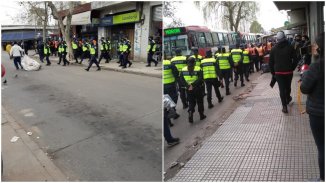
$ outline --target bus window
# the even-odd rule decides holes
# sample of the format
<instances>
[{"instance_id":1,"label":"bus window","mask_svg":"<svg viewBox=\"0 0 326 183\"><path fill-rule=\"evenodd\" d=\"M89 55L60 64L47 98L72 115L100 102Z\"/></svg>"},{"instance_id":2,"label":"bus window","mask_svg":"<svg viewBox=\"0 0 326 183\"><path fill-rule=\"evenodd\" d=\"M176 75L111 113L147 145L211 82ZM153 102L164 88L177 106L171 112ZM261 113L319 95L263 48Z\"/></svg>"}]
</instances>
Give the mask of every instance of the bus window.
<instances>
[{"instance_id":1,"label":"bus window","mask_svg":"<svg viewBox=\"0 0 326 183\"><path fill-rule=\"evenodd\" d=\"M225 45L225 42L223 38L223 34L222 33L218 33L218 35L219 41L221 45Z\"/></svg>"},{"instance_id":2,"label":"bus window","mask_svg":"<svg viewBox=\"0 0 326 183\"><path fill-rule=\"evenodd\" d=\"M189 41L190 45L188 46L193 47L198 47L198 44L197 37L196 37L194 32L191 32L187 35L189 35Z\"/></svg>"},{"instance_id":3,"label":"bus window","mask_svg":"<svg viewBox=\"0 0 326 183\"><path fill-rule=\"evenodd\" d=\"M212 34L213 42L214 46L219 46L218 36L217 33L213 32Z\"/></svg>"},{"instance_id":4,"label":"bus window","mask_svg":"<svg viewBox=\"0 0 326 183\"><path fill-rule=\"evenodd\" d=\"M206 47L206 45L205 34L201 32L197 33L199 46L197 47Z\"/></svg>"},{"instance_id":5,"label":"bus window","mask_svg":"<svg viewBox=\"0 0 326 183\"><path fill-rule=\"evenodd\" d=\"M235 44L234 43L231 33L229 33L227 34L230 44L231 45Z\"/></svg>"},{"instance_id":6,"label":"bus window","mask_svg":"<svg viewBox=\"0 0 326 183\"><path fill-rule=\"evenodd\" d=\"M225 45L230 45L230 43L228 39L227 33L223 33L223 38L225 42Z\"/></svg>"},{"instance_id":7,"label":"bus window","mask_svg":"<svg viewBox=\"0 0 326 183\"><path fill-rule=\"evenodd\" d=\"M213 46L213 42L211 34L212 33L206 32L205 35L207 42L207 46L209 47Z\"/></svg>"}]
</instances>

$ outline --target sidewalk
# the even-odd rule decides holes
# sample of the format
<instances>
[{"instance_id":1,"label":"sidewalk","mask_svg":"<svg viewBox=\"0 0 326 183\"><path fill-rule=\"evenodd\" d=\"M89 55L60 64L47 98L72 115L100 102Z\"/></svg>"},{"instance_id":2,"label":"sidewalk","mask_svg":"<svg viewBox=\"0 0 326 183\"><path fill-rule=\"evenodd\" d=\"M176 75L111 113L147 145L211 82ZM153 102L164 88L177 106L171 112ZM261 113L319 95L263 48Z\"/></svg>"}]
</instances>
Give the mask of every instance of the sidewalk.
<instances>
[{"instance_id":1,"label":"sidewalk","mask_svg":"<svg viewBox=\"0 0 326 183\"><path fill-rule=\"evenodd\" d=\"M20 126L2 105L2 150L3 170L2 181L67 181L66 177L53 163L49 158L27 134L27 132ZM15 142L11 142L11 138L18 135L19 139Z\"/></svg>"},{"instance_id":2,"label":"sidewalk","mask_svg":"<svg viewBox=\"0 0 326 183\"><path fill-rule=\"evenodd\" d=\"M105 63L105 59L102 59L100 65L103 70L109 70L113 71L129 73L133 74L144 75L153 77L162 78L162 63L160 63L155 67L153 63L151 67L146 67L147 63L148 62L132 62L132 66L122 70L118 63L115 63L119 60L115 59L111 60L110 63ZM71 65L78 66L82 66L86 68L88 66L88 62L86 58L81 65L79 64L75 64L75 60L70 61ZM29 56L31 56L38 61L39 61L39 56L32 50L29 51ZM50 58L49 58L53 65L59 62L59 58L54 56L50 56ZM97 67L94 63L92 67ZM77 60L80 61L80 59Z\"/></svg>"},{"instance_id":3,"label":"sidewalk","mask_svg":"<svg viewBox=\"0 0 326 183\"><path fill-rule=\"evenodd\" d=\"M306 181L310 179L319 177L319 172L317 156L317 149L311 131L307 114L301 115L298 110L297 95L297 82L299 77L296 72L292 82L292 92L293 102L288 107L289 113L284 115L281 111L281 103L278 90L278 85L276 84L273 89L269 86L271 74L263 74L256 81L257 85L245 100L241 101L241 105L237 108L214 134L206 140L203 145L178 173L176 176L168 181L184 182L193 181L296 181ZM306 96L302 101L302 105L305 105Z\"/></svg>"}]
</instances>

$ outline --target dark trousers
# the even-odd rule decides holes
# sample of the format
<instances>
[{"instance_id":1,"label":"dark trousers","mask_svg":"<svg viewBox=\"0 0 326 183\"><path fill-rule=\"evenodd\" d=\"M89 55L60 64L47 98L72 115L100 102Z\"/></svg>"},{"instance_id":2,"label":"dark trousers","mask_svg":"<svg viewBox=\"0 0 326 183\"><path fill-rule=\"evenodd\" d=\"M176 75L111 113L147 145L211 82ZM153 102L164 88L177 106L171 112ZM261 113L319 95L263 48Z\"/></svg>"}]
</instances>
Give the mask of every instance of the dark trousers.
<instances>
[{"instance_id":1,"label":"dark trousers","mask_svg":"<svg viewBox=\"0 0 326 183\"><path fill-rule=\"evenodd\" d=\"M49 54L45 55L47 63L47 65L50 65L51 63L49 59Z\"/></svg>"},{"instance_id":2,"label":"dark trousers","mask_svg":"<svg viewBox=\"0 0 326 183\"><path fill-rule=\"evenodd\" d=\"M232 69L227 69L223 70L220 70L220 80L224 79L225 83L226 91L230 90L229 89L230 80L229 82L230 76L230 70Z\"/></svg>"},{"instance_id":3,"label":"dark trousers","mask_svg":"<svg viewBox=\"0 0 326 183\"><path fill-rule=\"evenodd\" d=\"M21 69L23 69L23 68L21 64L21 57L14 57L14 64L17 70L18 70L20 65Z\"/></svg>"},{"instance_id":4,"label":"dark trousers","mask_svg":"<svg viewBox=\"0 0 326 183\"><path fill-rule=\"evenodd\" d=\"M61 53L59 53L58 57L59 55L59 60L58 64L61 64L62 57L63 57Z\"/></svg>"},{"instance_id":5,"label":"dark trousers","mask_svg":"<svg viewBox=\"0 0 326 183\"><path fill-rule=\"evenodd\" d=\"M173 83L171 84L164 84L164 94L168 94L171 98L176 105L178 100L178 95L176 85L177 84Z\"/></svg>"},{"instance_id":6,"label":"dark trousers","mask_svg":"<svg viewBox=\"0 0 326 183\"><path fill-rule=\"evenodd\" d=\"M252 56L252 59L256 69L256 71L257 73L260 69L259 65L260 67L259 63L258 56Z\"/></svg>"},{"instance_id":7,"label":"dark trousers","mask_svg":"<svg viewBox=\"0 0 326 183\"><path fill-rule=\"evenodd\" d=\"M91 58L89 65L87 69L89 70L94 63L95 63L99 70L100 68L100 67L97 60L95 55L92 55Z\"/></svg>"},{"instance_id":8,"label":"dark trousers","mask_svg":"<svg viewBox=\"0 0 326 183\"><path fill-rule=\"evenodd\" d=\"M151 65L151 62L154 62L155 64L159 63L154 59L153 58L153 54L154 53L150 52L149 51L147 59L148 65Z\"/></svg>"},{"instance_id":9,"label":"dark trousers","mask_svg":"<svg viewBox=\"0 0 326 183\"><path fill-rule=\"evenodd\" d=\"M123 54L121 52L119 55L119 61L120 65L123 65Z\"/></svg>"},{"instance_id":10,"label":"dark trousers","mask_svg":"<svg viewBox=\"0 0 326 183\"><path fill-rule=\"evenodd\" d=\"M249 78L250 64L250 63L246 64L243 64L243 73L246 79L248 80Z\"/></svg>"},{"instance_id":11,"label":"dark trousers","mask_svg":"<svg viewBox=\"0 0 326 183\"><path fill-rule=\"evenodd\" d=\"M317 146L318 152L318 161L320 172L320 176L321 180L325 180L325 138L325 118L324 116L320 116L310 115L309 113L310 125L315 142Z\"/></svg>"},{"instance_id":12,"label":"dark trousers","mask_svg":"<svg viewBox=\"0 0 326 183\"><path fill-rule=\"evenodd\" d=\"M235 75L234 80L237 81L239 80L239 76L240 78L241 83L243 83L244 79L243 78L243 66L242 65L238 65L238 66L234 68L234 73Z\"/></svg>"},{"instance_id":13,"label":"dark trousers","mask_svg":"<svg viewBox=\"0 0 326 183\"><path fill-rule=\"evenodd\" d=\"M62 57L64 65L69 64L68 60L66 59L66 55L68 54L62 54Z\"/></svg>"},{"instance_id":14,"label":"dark trousers","mask_svg":"<svg viewBox=\"0 0 326 183\"><path fill-rule=\"evenodd\" d=\"M74 58L76 61L77 64L78 62L78 58L79 54L78 56L78 50L76 48L74 51L73 49Z\"/></svg>"},{"instance_id":15,"label":"dark trousers","mask_svg":"<svg viewBox=\"0 0 326 183\"><path fill-rule=\"evenodd\" d=\"M263 56L259 56L258 58L259 62L259 67L261 70L261 66L263 62Z\"/></svg>"},{"instance_id":16,"label":"dark trousers","mask_svg":"<svg viewBox=\"0 0 326 183\"><path fill-rule=\"evenodd\" d=\"M44 59L44 55L43 54L39 54L40 60L43 64L44 60L43 62Z\"/></svg>"},{"instance_id":17,"label":"dark trousers","mask_svg":"<svg viewBox=\"0 0 326 183\"><path fill-rule=\"evenodd\" d=\"M188 112L192 112L193 114L195 111L195 107L197 103L198 106L198 112L201 114L205 113L204 112L204 105L203 100L204 96L201 89L199 88L195 88L191 91L187 90L187 96L189 104L189 107Z\"/></svg>"},{"instance_id":18,"label":"dark trousers","mask_svg":"<svg viewBox=\"0 0 326 183\"><path fill-rule=\"evenodd\" d=\"M89 52L88 51L84 51L82 55L82 57L80 63L82 63L82 62L85 58L89 58Z\"/></svg>"},{"instance_id":19,"label":"dark trousers","mask_svg":"<svg viewBox=\"0 0 326 183\"><path fill-rule=\"evenodd\" d=\"M290 74L286 75L275 75L275 77L279 87L280 97L282 102L282 106L286 106L287 104L288 99L290 98L291 90L291 85L293 74Z\"/></svg>"},{"instance_id":20,"label":"dark trousers","mask_svg":"<svg viewBox=\"0 0 326 183\"><path fill-rule=\"evenodd\" d=\"M108 59L107 52L105 51L101 51L100 57L98 62L99 64L104 57L108 63Z\"/></svg>"},{"instance_id":21,"label":"dark trousers","mask_svg":"<svg viewBox=\"0 0 326 183\"><path fill-rule=\"evenodd\" d=\"M214 87L215 92L216 96L219 100L221 99L221 95L219 89L219 82L217 78L213 79L205 79L206 86L207 92L207 99L208 103L211 103L212 99L212 87Z\"/></svg>"},{"instance_id":22,"label":"dark trousers","mask_svg":"<svg viewBox=\"0 0 326 183\"><path fill-rule=\"evenodd\" d=\"M184 106L188 105L186 93L186 90L183 86L182 88L181 81L179 81L178 84L178 89L180 94L180 98L182 102L183 106Z\"/></svg>"},{"instance_id":23,"label":"dark trousers","mask_svg":"<svg viewBox=\"0 0 326 183\"><path fill-rule=\"evenodd\" d=\"M129 53L123 53L123 66L125 66L129 63L130 65L131 61L130 63L128 56L129 58Z\"/></svg>"},{"instance_id":24,"label":"dark trousers","mask_svg":"<svg viewBox=\"0 0 326 183\"><path fill-rule=\"evenodd\" d=\"M171 134L170 127L169 125L171 122L170 118L168 118L168 113L165 108L164 110L164 137L167 142L168 143L173 142L173 138Z\"/></svg>"}]
</instances>

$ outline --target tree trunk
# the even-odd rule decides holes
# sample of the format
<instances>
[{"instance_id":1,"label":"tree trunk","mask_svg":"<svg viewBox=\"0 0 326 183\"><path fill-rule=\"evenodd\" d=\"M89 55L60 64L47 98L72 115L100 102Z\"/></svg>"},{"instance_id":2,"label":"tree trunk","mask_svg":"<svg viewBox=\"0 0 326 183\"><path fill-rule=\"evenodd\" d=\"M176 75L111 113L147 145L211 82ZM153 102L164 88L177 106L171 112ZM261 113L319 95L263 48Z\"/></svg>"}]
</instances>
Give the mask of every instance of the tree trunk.
<instances>
[{"instance_id":1,"label":"tree trunk","mask_svg":"<svg viewBox=\"0 0 326 183\"><path fill-rule=\"evenodd\" d=\"M47 16L47 2L44 2L45 10L44 8L45 14L45 15L43 23L43 43L47 42L46 41L46 33L47 29L46 31L48 17Z\"/></svg>"}]
</instances>

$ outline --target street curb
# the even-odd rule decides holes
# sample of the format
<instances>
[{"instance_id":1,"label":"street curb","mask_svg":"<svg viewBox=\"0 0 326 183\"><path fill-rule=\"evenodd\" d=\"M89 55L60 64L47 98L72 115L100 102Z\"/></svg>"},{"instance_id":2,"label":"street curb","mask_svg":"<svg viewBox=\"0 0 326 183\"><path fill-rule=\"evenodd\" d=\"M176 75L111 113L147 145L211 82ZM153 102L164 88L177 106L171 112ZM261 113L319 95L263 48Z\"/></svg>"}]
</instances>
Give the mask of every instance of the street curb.
<instances>
[{"instance_id":1,"label":"street curb","mask_svg":"<svg viewBox=\"0 0 326 183\"><path fill-rule=\"evenodd\" d=\"M143 76L147 76L159 78L162 78L162 74L154 74L142 72L139 72L126 69L116 68L111 68L103 66L101 66L102 71L103 70L107 70L119 72L126 73L134 74ZM71 62L69 61L72 66L79 66L83 67L85 65L77 64L73 63L75 62ZM35 56L31 56L35 59L37 59L37 57ZM53 61L57 61L59 60L55 60Z\"/></svg>"},{"instance_id":2,"label":"street curb","mask_svg":"<svg viewBox=\"0 0 326 183\"><path fill-rule=\"evenodd\" d=\"M18 120L14 119L6 109L2 106L2 109L8 119L8 123L19 136L24 144L25 144L39 162L42 166L53 179L53 181L68 181L67 177L61 172L61 171L49 158L33 140L27 134L27 133L23 127L19 124Z\"/></svg>"}]
</instances>

